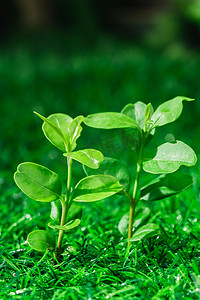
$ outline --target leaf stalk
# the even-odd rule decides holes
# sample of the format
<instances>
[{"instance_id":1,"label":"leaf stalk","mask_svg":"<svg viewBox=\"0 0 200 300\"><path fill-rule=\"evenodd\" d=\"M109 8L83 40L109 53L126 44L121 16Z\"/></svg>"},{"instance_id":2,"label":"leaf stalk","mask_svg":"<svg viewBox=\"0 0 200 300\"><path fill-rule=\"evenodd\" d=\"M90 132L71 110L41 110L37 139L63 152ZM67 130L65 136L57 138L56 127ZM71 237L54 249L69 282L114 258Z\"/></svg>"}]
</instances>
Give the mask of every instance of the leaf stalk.
<instances>
[{"instance_id":1,"label":"leaf stalk","mask_svg":"<svg viewBox=\"0 0 200 300\"><path fill-rule=\"evenodd\" d=\"M62 212L60 226L64 226L66 222L67 214L71 204L70 201L71 180L72 174L72 159L70 158L68 158L67 161L68 176L67 177L67 187L66 192L65 201L61 202L62 204ZM61 252L62 242L64 232L63 230L59 230L58 240L57 242L56 257L59 258Z\"/></svg>"}]
</instances>

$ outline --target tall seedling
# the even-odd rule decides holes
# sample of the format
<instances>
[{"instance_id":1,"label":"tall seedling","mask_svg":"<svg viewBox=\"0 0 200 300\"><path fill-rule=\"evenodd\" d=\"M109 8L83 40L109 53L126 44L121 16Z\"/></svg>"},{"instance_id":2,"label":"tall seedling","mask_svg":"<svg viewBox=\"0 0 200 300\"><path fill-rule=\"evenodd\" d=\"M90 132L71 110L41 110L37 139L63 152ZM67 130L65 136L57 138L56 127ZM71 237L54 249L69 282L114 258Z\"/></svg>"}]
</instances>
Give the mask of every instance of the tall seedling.
<instances>
[{"instance_id":1,"label":"tall seedling","mask_svg":"<svg viewBox=\"0 0 200 300\"><path fill-rule=\"evenodd\" d=\"M130 202L130 211L128 221L128 246L130 242L139 240L144 237L149 237L157 234L159 229L157 225L152 223L145 225L133 234L133 228L135 209L139 200L146 200L153 201L160 200L178 193L189 187L192 183L192 178L190 175L180 172L179 167L183 165L188 167L195 165L197 159L193 150L187 145L180 141L168 142L161 145L156 149L156 153L154 157L145 157L144 150L147 147L153 136L156 128L175 121L181 114L183 106L183 101L193 101L194 99L183 97L176 97L163 103L154 111L153 107L151 103L147 105L142 102L138 102L126 105L120 113L112 112L99 113L90 115L84 120L85 124L91 127L105 129L115 129L122 128L123 137L128 143L132 150L137 153L136 175L134 179L133 189L130 193L128 182L128 170L118 161L111 159L104 160L99 169L104 174L111 174L116 176L123 185L123 189ZM140 178L142 169L146 172L160 175L143 187L140 186ZM127 219L125 215L120 222L120 231L123 232ZM144 211L144 215L148 215L148 209ZM87 170L88 175L93 172Z\"/></svg>"},{"instance_id":2,"label":"tall seedling","mask_svg":"<svg viewBox=\"0 0 200 300\"><path fill-rule=\"evenodd\" d=\"M82 129L81 124L84 120L84 116L79 116L74 119L67 115L58 113L53 114L46 118L41 115L36 113L44 122L42 128L47 139L56 147L62 151L67 160L67 183L63 188L58 175L45 167L31 162L24 162L19 165L14 175L14 179L19 188L29 197L34 200L42 202L51 202L51 222L47 224L51 228L59 231L56 245L53 234L45 230L35 230L28 235L28 242L33 249L40 251L45 251L48 249L55 250L55 255L58 259L62 251L62 241L64 231L68 231L78 226L81 221L81 207L74 202L91 202L103 199L112 195L122 190L122 187L115 177L108 175L94 175L84 178L78 182L74 188L72 186L72 162L75 160L89 168L97 169L104 158L101 152L94 149L86 149L75 151L77 139L80 137ZM62 188L65 195L62 194Z\"/></svg>"}]
</instances>

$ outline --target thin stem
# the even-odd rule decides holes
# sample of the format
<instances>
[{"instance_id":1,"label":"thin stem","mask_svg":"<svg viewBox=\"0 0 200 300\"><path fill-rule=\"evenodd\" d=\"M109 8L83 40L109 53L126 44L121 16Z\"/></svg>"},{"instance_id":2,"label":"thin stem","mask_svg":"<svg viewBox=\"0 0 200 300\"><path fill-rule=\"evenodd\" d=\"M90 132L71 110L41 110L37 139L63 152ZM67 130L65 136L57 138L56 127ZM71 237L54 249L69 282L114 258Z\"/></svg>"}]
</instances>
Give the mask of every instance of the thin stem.
<instances>
[{"instance_id":1,"label":"thin stem","mask_svg":"<svg viewBox=\"0 0 200 300\"><path fill-rule=\"evenodd\" d=\"M134 222L135 209L138 202L137 195L138 191L139 181L141 171L142 163L142 156L145 140L145 138L143 138L140 148L140 149L138 157L137 167L136 176L134 184L133 193L133 197L131 198L130 196L130 206L129 221L128 238L129 239L132 237L133 222ZM131 242L129 241L128 242L128 250L130 247Z\"/></svg>"},{"instance_id":2,"label":"thin stem","mask_svg":"<svg viewBox=\"0 0 200 300\"><path fill-rule=\"evenodd\" d=\"M72 169L71 167L72 163L72 159L70 158L68 158L67 162L68 168L67 185L65 201L62 202L62 212L60 226L64 226L66 222L67 215L70 205L70 197L71 183ZM63 230L59 230L59 232L57 244L56 256L57 258L59 257L61 252L62 242L64 232Z\"/></svg>"}]
</instances>

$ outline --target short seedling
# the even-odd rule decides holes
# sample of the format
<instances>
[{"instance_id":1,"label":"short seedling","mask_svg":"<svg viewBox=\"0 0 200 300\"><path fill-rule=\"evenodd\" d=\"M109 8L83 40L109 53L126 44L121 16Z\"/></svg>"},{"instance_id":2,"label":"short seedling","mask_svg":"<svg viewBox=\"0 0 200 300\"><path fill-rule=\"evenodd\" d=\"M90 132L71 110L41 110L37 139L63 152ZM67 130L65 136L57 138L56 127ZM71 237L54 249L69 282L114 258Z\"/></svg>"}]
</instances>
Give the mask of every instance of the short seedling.
<instances>
[{"instance_id":1,"label":"short seedling","mask_svg":"<svg viewBox=\"0 0 200 300\"><path fill-rule=\"evenodd\" d=\"M129 218L125 215L120 222L119 227L120 231L124 233L126 228L128 232L128 247L131 241L137 241L143 238L154 236L158 234L159 228L157 224L151 223L145 225L135 232L133 226L139 225L141 219L134 225L134 219L135 209L139 200L146 200L153 201L160 200L178 193L189 187L192 183L192 177L188 174L183 173L178 169L182 166L194 166L197 160L195 153L188 145L180 141L167 142L161 145L157 148L153 157L146 156L144 151L154 135L156 128L175 121L181 114L183 106L183 101L190 101L195 100L185 97L176 97L163 103L154 111L153 107L151 103L147 105L142 102L138 102L126 105L120 113L112 112L99 113L90 115L84 120L85 124L91 127L105 129L114 129L121 128L123 137L133 151L137 152L136 176L132 185L134 190L130 192L128 182L130 178L128 170L118 161L110 158L101 163L99 170L102 174L111 174L117 177L124 187L124 191L130 202L130 209ZM160 175L143 187L140 186L140 177L142 169L146 172ZM144 217L149 214L149 210L144 209L143 214ZM89 170L86 169L86 174L95 174Z\"/></svg>"},{"instance_id":2,"label":"short seedling","mask_svg":"<svg viewBox=\"0 0 200 300\"><path fill-rule=\"evenodd\" d=\"M36 113L44 122L42 128L47 139L56 147L62 151L67 161L67 183L62 195L62 185L58 175L45 167L31 162L24 162L19 165L14 176L15 181L19 188L29 197L34 200L42 202L51 202L51 216L52 222L48 223L49 227L59 231L57 242L57 247L54 239L54 235L45 230L36 230L28 234L28 242L31 247L38 251L45 251L48 249L54 251L55 256L58 260L62 252L62 241L64 231L68 231L78 226L81 221L81 207L74 202L90 202L103 199L121 191L123 188L115 177L108 175L94 175L84 178L78 182L74 189L72 186L72 161L75 160L84 165L90 168L97 169L104 158L100 151L93 149L87 149L75 151L77 139L80 137L82 129L81 124L84 120L84 116L79 116L74 119L67 115L63 114L53 114L46 118L41 115Z\"/></svg>"}]
</instances>

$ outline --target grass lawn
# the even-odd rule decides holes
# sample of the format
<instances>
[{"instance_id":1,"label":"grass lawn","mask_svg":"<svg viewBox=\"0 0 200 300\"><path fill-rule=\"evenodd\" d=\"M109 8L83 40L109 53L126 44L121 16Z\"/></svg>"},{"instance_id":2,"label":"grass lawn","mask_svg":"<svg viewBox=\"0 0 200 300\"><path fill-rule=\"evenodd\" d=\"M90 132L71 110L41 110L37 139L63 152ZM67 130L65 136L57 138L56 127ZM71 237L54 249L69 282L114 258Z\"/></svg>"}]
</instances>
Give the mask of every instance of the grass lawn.
<instances>
[{"instance_id":1,"label":"grass lawn","mask_svg":"<svg viewBox=\"0 0 200 300\"><path fill-rule=\"evenodd\" d=\"M94 45L85 47L83 42L62 35L58 38L44 39L33 39L30 44L26 39L17 38L3 45L0 51L1 100L0 104L1 118L0 147L1 151L0 192L1 197L0 206L0 274L0 299L124 299L200 299L200 254L199 250L200 230L200 212L199 191L200 177L199 163L188 171L194 178L193 186L176 196L158 202L140 202L140 208L150 207L151 213L148 221L159 224L162 232L159 236L133 243L129 254L126 253L126 239L122 237L118 230L118 223L122 216L129 211L129 202L121 196L114 196L102 201L82 205L84 209L81 224L73 234L65 234L64 243L66 249L62 262L58 265L52 265L52 256L50 252L43 254L32 251L26 241L28 232L37 229L44 229L49 220L49 204L36 202L23 195L13 181L13 175L18 164L24 161L31 161L44 165L61 175L62 180L66 180L65 159L45 138L41 130L41 121L32 113L34 109L45 116L58 111L74 117L81 114L85 116L91 113L107 111L119 111L128 103L139 101L152 102L155 108L161 103L178 95L197 98L193 103L184 103L184 110L180 119L174 124L164 127L164 131L156 132L155 144L159 145L164 142L167 134L172 134L177 138L189 144L199 156L199 118L200 106L198 102L199 94L200 56L196 52L174 44L165 49L153 49L107 38L102 38ZM131 166L133 177L135 173L135 158L118 136L117 131L98 131L84 126L83 134L78 144L78 148L95 148L101 150L105 156L114 156ZM82 170L76 163L73 175L77 182L83 175Z\"/></svg>"}]
</instances>

